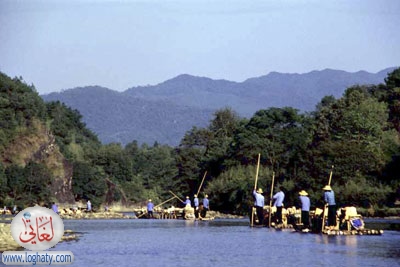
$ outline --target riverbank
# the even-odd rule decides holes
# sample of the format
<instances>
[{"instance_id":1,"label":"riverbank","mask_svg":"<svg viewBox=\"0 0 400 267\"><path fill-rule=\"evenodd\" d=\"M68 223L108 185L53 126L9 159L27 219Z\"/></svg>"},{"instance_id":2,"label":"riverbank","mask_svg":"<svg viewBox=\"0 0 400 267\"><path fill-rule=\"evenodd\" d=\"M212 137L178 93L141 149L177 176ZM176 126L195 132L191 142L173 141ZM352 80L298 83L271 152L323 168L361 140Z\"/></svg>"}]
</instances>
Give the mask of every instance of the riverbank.
<instances>
[{"instance_id":1,"label":"riverbank","mask_svg":"<svg viewBox=\"0 0 400 267\"><path fill-rule=\"evenodd\" d=\"M138 219L134 211L130 210L126 210L119 212L112 211L102 212L78 212L66 214L60 214L62 219L89 219L87 220L94 219ZM221 213L217 211L207 211L207 218L218 219L241 219L245 217L243 216L228 214ZM158 212L155 212L155 218L158 218Z\"/></svg>"},{"instance_id":2,"label":"riverbank","mask_svg":"<svg viewBox=\"0 0 400 267\"><path fill-rule=\"evenodd\" d=\"M60 213L60 217L63 219L136 219L136 215L130 215L125 213L119 212L108 212L110 211L104 212L83 212L79 210L75 212L65 213Z\"/></svg>"}]
</instances>

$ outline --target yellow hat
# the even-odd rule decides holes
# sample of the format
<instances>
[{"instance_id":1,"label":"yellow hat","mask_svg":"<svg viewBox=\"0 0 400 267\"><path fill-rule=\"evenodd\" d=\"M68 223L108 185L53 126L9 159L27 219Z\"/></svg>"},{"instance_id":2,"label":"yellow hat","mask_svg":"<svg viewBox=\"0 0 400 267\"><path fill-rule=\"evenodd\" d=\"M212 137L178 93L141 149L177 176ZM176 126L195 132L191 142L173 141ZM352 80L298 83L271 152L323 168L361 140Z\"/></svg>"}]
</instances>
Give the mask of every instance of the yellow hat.
<instances>
[{"instance_id":1,"label":"yellow hat","mask_svg":"<svg viewBox=\"0 0 400 267\"><path fill-rule=\"evenodd\" d=\"M261 188L260 187L257 191L257 193L258 193L262 194L263 192Z\"/></svg>"},{"instance_id":2,"label":"yellow hat","mask_svg":"<svg viewBox=\"0 0 400 267\"><path fill-rule=\"evenodd\" d=\"M326 191L331 191L332 189L330 185L327 185L322 189Z\"/></svg>"},{"instance_id":3,"label":"yellow hat","mask_svg":"<svg viewBox=\"0 0 400 267\"><path fill-rule=\"evenodd\" d=\"M299 195L303 196L307 196L308 194L305 190L301 190L299 193Z\"/></svg>"}]
</instances>

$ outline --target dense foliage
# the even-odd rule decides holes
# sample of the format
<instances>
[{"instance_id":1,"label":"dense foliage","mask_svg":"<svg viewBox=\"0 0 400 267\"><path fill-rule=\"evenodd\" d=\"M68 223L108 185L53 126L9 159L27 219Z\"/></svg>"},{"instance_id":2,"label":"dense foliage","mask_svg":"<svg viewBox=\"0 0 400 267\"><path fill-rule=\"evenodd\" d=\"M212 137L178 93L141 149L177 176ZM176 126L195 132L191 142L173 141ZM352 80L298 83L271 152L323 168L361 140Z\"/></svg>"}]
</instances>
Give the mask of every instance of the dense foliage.
<instances>
[{"instance_id":1,"label":"dense foliage","mask_svg":"<svg viewBox=\"0 0 400 267\"><path fill-rule=\"evenodd\" d=\"M170 190L182 197L186 195L192 196L200 190L201 198L206 192L211 197L211 209L235 213L245 213L252 201L251 192L253 188L258 154L261 155L258 184L264 191L268 204L270 194L276 190L270 186L274 175L275 187L284 186L286 195L285 206L297 205L298 191L303 189L309 192L313 206L321 206L322 188L327 182L332 170L332 186L336 193L338 205L353 204L364 208L391 206L399 196L400 180L400 68L387 75L385 84L349 87L340 99L329 96L323 97L313 113L303 114L291 107L258 110L250 119L239 117L234 110L227 108L216 111L208 126L204 128L194 127L187 132L177 147L156 144L139 146L135 140L123 147L119 144L102 145L94 134L86 128L79 113L58 102L44 103L37 94L33 86L28 86L20 79L11 79L2 73L0 77L0 156L0 201L9 206L15 204L26 205L36 201L50 201L55 198L46 186L52 181L52 173L39 163L29 162L23 165L6 157L5 151L14 149L10 145L24 135L35 134L30 127L33 119L42 121L53 135L62 154L73 165L73 193L76 200L91 200L97 207L101 204L119 201L125 204L144 203L148 197L159 203L171 197ZM204 185L200 186L204 174ZM172 204L180 205L179 201Z\"/></svg>"}]
</instances>

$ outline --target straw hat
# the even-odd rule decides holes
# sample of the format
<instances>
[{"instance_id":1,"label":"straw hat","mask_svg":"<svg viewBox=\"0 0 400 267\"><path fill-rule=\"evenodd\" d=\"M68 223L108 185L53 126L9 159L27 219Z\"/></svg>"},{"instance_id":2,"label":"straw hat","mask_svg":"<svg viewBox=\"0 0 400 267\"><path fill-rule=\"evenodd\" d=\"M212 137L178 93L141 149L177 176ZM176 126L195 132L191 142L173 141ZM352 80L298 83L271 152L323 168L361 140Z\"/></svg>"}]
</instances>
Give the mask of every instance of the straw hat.
<instances>
[{"instance_id":1,"label":"straw hat","mask_svg":"<svg viewBox=\"0 0 400 267\"><path fill-rule=\"evenodd\" d=\"M194 194L194 197L197 198L197 194Z\"/></svg>"},{"instance_id":2,"label":"straw hat","mask_svg":"<svg viewBox=\"0 0 400 267\"><path fill-rule=\"evenodd\" d=\"M153 200L150 199L147 201L151 202Z\"/></svg>"},{"instance_id":3,"label":"straw hat","mask_svg":"<svg viewBox=\"0 0 400 267\"><path fill-rule=\"evenodd\" d=\"M305 190L301 190L299 193L300 196L307 196L308 194Z\"/></svg>"},{"instance_id":4,"label":"straw hat","mask_svg":"<svg viewBox=\"0 0 400 267\"><path fill-rule=\"evenodd\" d=\"M205 197L207 198L208 196L206 193Z\"/></svg>"},{"instance_id":5,"label":"straw hat","mask_svg":"<svg viewBox=\"0 0 400 267\"><path fill-rule=\"evenodd\" d=\"M263 192L261 188L260 187L257 191L257 193L258 193L262 194Z\"/></svg>"},{"instance_id":6,"label":"straw hat","mask_svg":"<svg viewBox=\"0 0 400 267\"><path fill-rule=\"evenodd\" d=\"M327 185L322 189L326 191L331 191L332 189L330 185Z\"/></svg>"},{"instance_id":7,"label":"straw hat","mask_svg":"<svg viewBox=\"0 0 400 267\"><path fill-rule=\"evenodd\" d=\"M186 196L186 199L189 199L189 196Z\"/></svg>"}]
</instances>

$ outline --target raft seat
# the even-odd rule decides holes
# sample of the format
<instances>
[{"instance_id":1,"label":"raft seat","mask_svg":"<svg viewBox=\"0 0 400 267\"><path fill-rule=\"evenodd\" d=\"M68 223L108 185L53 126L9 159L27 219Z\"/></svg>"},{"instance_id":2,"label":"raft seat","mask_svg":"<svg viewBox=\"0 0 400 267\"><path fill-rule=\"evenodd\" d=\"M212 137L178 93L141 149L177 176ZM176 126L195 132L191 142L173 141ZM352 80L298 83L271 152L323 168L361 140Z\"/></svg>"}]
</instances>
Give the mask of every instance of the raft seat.
<instances>
[{"instance_id":1,"label":"raft seat","mask_svg":"<svg viewBox=\"0 0 400 267\"><path fill-rule=\"evenodd\" d=\"M347 222L347 230L350 231L353 229L357 230L361 230L364 229L364 223L361 215L357 213L357 211L355 207L346 207L345 210L345 219Z\"/></svg>"}]
</instances>

